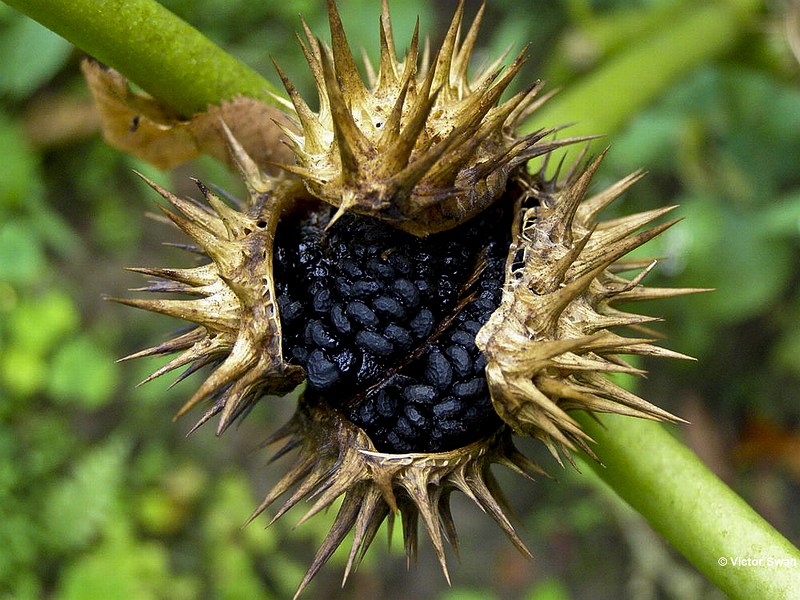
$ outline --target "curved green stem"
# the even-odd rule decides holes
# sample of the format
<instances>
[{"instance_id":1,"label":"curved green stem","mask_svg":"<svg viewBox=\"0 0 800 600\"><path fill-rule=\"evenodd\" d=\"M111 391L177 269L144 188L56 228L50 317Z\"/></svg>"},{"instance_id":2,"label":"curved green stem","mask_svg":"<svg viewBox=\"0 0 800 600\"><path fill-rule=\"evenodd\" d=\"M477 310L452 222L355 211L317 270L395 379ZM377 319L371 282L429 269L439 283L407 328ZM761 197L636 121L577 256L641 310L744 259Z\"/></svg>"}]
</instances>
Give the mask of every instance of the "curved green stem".
<instances>
[{"instance_id":1,"label":"curved green stem","mask_svg":"<svg viewBox=\"0 0 800 600\"><path fill-rule=\"evenodd\" d=\"M760 0L718 0L713 2L688 3L678 14L664 13L669 19L656 34L640 39L628 49L616 53L593 72L584 76L536 111L524 125L523 130L531 130L563 123L575 123L565 131L571 136L593 135L599 133L610 135L626 124L630 117L654 100L682 74L729 51L737 42L755 13L764 3ZM567 157L573 157L581 150L578 146L567 149Z\"/></svg>"},{"instance_id":2,"label":"curved green stem","mask_svg":"<svg viewBox=\"0 0 800 600\"><path fill-rule=\"evenodd\" d=\"M274 88L266 79L217 46L195 29L153 0L3 0L8 4L38 21L102 62L118 70L153 96L182 115L187 116L206 110L208 106L240 94L272 102L266 91Z\"/></svg>"},{"instance_id":3,"label":"curved green stem","mask_svg":"<svg viewBox=\"0 0 800 600\"><path fill-rule=\"evenodd\" d=\"M602 464L587 459L586 463L621 497L647 519L649 523L702 573L731 598L751 599L756 598L788 599L795 597L800 587L800 552L726 485L707 469L690 450L679 442L659 424L617 415L600 415L601 425L584 413L575 413L576 418L597 443L593 448Z\"/></svg>"}]
</instances>

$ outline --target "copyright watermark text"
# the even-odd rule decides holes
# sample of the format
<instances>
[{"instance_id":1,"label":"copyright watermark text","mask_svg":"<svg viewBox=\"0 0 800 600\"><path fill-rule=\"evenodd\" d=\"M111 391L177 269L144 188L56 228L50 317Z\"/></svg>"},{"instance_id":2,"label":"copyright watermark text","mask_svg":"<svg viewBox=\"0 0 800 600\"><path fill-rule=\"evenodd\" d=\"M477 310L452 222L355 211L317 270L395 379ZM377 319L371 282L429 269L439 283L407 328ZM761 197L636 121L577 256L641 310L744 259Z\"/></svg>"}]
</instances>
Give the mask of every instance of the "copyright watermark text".
<instances>
[{"instance_id":1,"label":"copyright watermark text","mask_svg":"<svg viewBox=\"0 0 800 600\"><path fill-rule=\"evenodd\" d=\"M794 568L798 568L798 560L794 558L762 557L757 558L737 556L720 556L717 561L718 565L722 567L730 566L735 567L739 567L772 568L777 567Z\"/></svg>"}]
</instances>

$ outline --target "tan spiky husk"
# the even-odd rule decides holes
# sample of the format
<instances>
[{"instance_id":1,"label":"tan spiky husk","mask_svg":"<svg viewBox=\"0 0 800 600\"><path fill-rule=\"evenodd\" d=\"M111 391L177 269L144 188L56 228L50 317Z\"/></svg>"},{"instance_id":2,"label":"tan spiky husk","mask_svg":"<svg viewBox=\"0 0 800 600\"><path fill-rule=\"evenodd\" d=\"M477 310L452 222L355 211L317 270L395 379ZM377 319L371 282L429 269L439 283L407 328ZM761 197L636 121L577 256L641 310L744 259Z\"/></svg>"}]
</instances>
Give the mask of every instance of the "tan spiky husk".
<instances>
[{"instance_id":1,"label":"tan spiky husk","mask_svg":"<svg viewBox=\"0 0 800 600\"><path fill-rule=\"evenodd\" d=\"M491 204L505 190L509 173L529 160L576 140L545 140L555 129L539 131L521 138L514 135L515 126L545 99L536 100L539 82L499 105L499 99L525 61L524 49L506 70L497 61L470 80L468 69L483 12L483 5L462 41L463 1L459 4L441 47L429 67L427 58L418 66L419 35L416 29L403 62L397 59L387 1L382 5L380 66L366 87L357 69L334 1L328 0L332 45L325 49L306 27L306 42L300 41L316 82L320 103L319 113L311 110L281 69L277 68L292 101L300 133L284 129L298 163L283 167L301 177L313 196L340 208L332 222L346 210L373 216L419 236L455 227Z\"/></svg>"},{"instance_id":2,"label":"tan spiky husk","mask_svg":"<svg viewBox=\"0 0 800 600\"><path fill-rule=\"evenodd\" d=\"M151 183L174 210L163 209L169 219L190 237L209 262L189 269L132 269L157 279L140 291L187 294L192 299L117 300L122 303L194 322L191 331L129 357L179 353L145 381L188 365L179 380L209 364L212 372L178 414L204 401L208 406L195 428L219 413L219 434L265 395L285 395L304 379L303 369L284 360L272 262L275 233L283 213L322 202L380 219L419 236L451 228L492 204L500 195L517 194L501 304L478 333L476 342L487 360L486 375L495 411L507 423L491 436L451 452L397 455L379 453L366 433L323 402L312 405L302 399L294 418L268 441L288 440L275 457L297 450L295 462L250 519L289 493L273 521L305 498L315 501L303 521L344 496L337 518L297 592L304 588L351 530L356 532L344 577L359 564L382 522L400 513L409 559L416 553L418 520L422 520L445 574L444 542L456 547L455 527L449 511L450 492L461 490L494 519L522 552L528 553L507 518L503 496L491 474L490 464L503 464L527 476L542 472L513 447L512 432L541 439L559 460L578 448L592 455L589 438L567 412L576 409L674 421L678 419L609 381L606 374L639 373L621 355L686 357L655 346L643 324L656 319L618 310L615 303L680 295L699 290L645 288L640 283L656 262L649 260L627 260L623 257L672 225L672 221L641 231L672 208L600 222L597 215L643 176L639 171L587 199L587 190L603 156L585 166L579 162L562 178L526 173L525 160L577 140L545 141L552 129L517 139L512 131L522 116L537 106L538 85L498 105L499 97L523 62L520 55L505 72L494 65L470 81L466 73L483 8L461 42L462 2L431 67L418 66L418 35L415 31L407 58L397 61L386 2L381 16L381 64L368 89L358 75L333 1L329 8L333 44L326 51L307 29L303 48L317 83L322 108L314 114L282 73L301 132L286 131L299 163L284 167L290 173L280 178L265 176L226 129L231 154L250 192L246 204L235 209L198 182L206 204L182 199ZM637 329L648 337L623 337L616 328ZM639 274L627 280L619 273L639 269Z\"/></svg>"},{"instance_id":3,"label":"tan spiky husk","mask_svg":"<svg viewBox=\"0 0 800 600\"><path fill-rule=\"evenodd\" d=\"M529 478L544 472L519 452L514 445L508 428L503 427L491 436L452 452L405 454L387 454L378 452L365 432L347 421L336 411L323 405L310 406L302 401L293 419L274 434L266 443L270 444L286 439L286 444L273 459L291 450L298 450L298 456L289 471L274 487L249 519L254 519L286 492L292 492L273 518L272 523L303 499L311 499L313 503L298 525L332 505L340 496L344 495L337 517L297 591L298 596L352 529L354 535L344 574L344 580L358 566L384 520L389 519L390 528L396 514L401 515L406 554L410 562L416 556L418 523L420 519L432 542L442 570L449 582L445 556L445 541L457 552L458 540L449 505L450 493L455 490L463 492L496 521L516 547L526 556L530 555L506 515L505 500L490 470L492 464L502 464Z\"/></svg>"}]
</instances>

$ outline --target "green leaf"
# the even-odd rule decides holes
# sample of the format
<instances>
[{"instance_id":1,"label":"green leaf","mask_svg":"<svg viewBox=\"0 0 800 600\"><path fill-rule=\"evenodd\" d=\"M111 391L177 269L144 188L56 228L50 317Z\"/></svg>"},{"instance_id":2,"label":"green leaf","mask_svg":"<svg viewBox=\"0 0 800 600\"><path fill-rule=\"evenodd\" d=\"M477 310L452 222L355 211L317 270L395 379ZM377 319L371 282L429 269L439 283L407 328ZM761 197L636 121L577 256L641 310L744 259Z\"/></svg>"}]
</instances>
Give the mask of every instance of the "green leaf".
<instances>
[{"instance_id":1,"label":"green leaf","mask_svg":"<svg viewBox=\"0 0 800 600\"><path fill-rule=\"evenodd\" d=\"M119 378L119 373L111 353L97 345L89 336L82 335L64 344L54 355L51 367L51 374L48 384L48 393L56 401L67 404L75 404L87 410L97 409L107 403L111 398Z\"/></svg>"},{"instance_id":2,"label":"green leaf","mask_svg":"<svg viewBox=\"0 0 800 600\"><path fill-rule=\"evenodd\" d=\"M107 526L110 520L118 516L120 491L125 478L127 458L130 450L130 443L118 437L94 448L76 463L71 473L64 478L53 482L45 497L43 520L48 533L47 538L53 548L60 551L73 551L85 546Z\"/></svg>"},{"instance_id":3,"label":"green leaf","mask_svg":"<svg viewBox=\"0 0 800 600\"><path fill-rule=\"evenodd\" d=\"M80 316L73 300L65 292L58 290L51 290L41 297L21 302L11 314L8 320L8 330L11 341L19 347L36 355L42 356L67 335L75 331L80 323Z\"/></svg>"}]
</instances>

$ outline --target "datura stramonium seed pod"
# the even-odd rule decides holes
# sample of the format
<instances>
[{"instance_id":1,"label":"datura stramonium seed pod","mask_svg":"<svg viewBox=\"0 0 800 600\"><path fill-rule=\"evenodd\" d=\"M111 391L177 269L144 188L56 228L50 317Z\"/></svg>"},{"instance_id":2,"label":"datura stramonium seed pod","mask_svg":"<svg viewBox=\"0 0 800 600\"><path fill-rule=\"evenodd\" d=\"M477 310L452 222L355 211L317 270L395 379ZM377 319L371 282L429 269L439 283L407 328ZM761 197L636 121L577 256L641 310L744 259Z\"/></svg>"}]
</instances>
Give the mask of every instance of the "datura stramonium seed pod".
<instances>
[{"instance_id":1,"label":"datura stramonium seed pod","mask_svg":"<svg viewBox=\"0 0 800 600\"><path fill-rule=\"evenodd\" d=\"M233 207L198 181L205 203L182 199L151 183L169 204L165 215L191 238L205 263L191 268L133 269L156 279L143 291L184 294L190 299L119 300L126 304L190 321L194 328L132 357L178 353L147 380L188 365L183 377L207 365L211 372L178 414L202 403L208 407L196 426L219 414L219 434L264 396L282 396L306 382L295 416L267 441L286 443L277 455L295 452L295 462L255 511L252 520L280 497L288 494L274 521L304 498L314 501L303 521L344 497L334 524L300 586L301 591L352 529L355 533L345 573L357 566L384 520L401 515L408 557L416 553L418 520L422 521L446 576L444 545L458 542L448 500L453 489L462 491L495 520L521 552L529 554L506 516L506 507L490 468L496 462L528 477L543 472L516 449L511 437L522 434L540 439L559 461L579 448L592 456L591 441L568 412L575 409L673 421L678 419L611 382L606 374L638 372L621 355L682 357L652 344L652 339L620 335L618 328L646 331L641 325L655 319L620 310L617 303L680 295L695 290L646 288L640 283L656 262L624 257L674 223L645 228L671 208L603 221L597 215L643 175L638 171L597 194L586 194L602 156L583 165L583 158L561 177L528 172L527 161L581 139L553 139L554 128L518 137L514 128L541 103L538 83L500 103L500 97L525 60L523 52L504 69L497 62L471 78L467 74L483 8L462 38L462 2L438 52L420 54L416 30L404 60L398 61L386 2L380 20L380 64L376 70L367 64L368 82L359 75L334 1L328 1L332 46L323 45L306 27L301 45L317 85L320 109L314 113L278 66L291 102L280 100L296 125L284 132L297 160L279 178L266 175L229 134L230 152L248 188L248 200ZM619 273L639 271L629 280Z\"/></svg>"}]
</instances>

